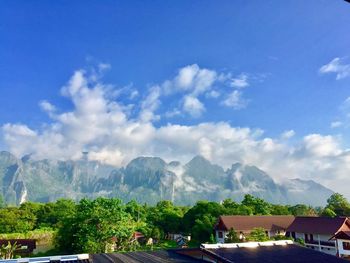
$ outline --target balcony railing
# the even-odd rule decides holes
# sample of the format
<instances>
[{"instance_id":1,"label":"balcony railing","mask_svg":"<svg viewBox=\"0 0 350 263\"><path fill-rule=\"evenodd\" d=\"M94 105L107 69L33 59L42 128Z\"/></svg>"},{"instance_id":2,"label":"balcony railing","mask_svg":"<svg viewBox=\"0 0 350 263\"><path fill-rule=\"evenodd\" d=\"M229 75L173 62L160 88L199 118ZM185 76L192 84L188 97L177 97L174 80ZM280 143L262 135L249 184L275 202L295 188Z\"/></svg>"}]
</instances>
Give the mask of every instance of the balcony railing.
<instances>
[{"instance_id":1,"label":"balcony railing","mask_svg":"<svg viewBox=\"0 0 350 263\"><path fill-rule=\"evenodd\" d=\"M335 242L331 241L320 241L320 242L316 240L305 240L305 244L308 245L319 245L319 242L321 246L324 246L335 247Z\"/></svg>"}]
</instances>

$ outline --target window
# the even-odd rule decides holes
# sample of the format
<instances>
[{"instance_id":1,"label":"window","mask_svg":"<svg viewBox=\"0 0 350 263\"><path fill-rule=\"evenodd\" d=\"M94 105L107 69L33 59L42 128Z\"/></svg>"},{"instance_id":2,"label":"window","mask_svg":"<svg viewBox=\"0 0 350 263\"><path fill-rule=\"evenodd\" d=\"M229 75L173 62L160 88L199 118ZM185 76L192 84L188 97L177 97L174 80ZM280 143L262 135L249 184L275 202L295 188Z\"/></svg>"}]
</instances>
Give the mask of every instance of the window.
<instances>
[{"instance_id":1,"label":"window","mask_svg":"<svg viewBox=\"0 0 350 263\"><path fill-rule=\"evenodd\" d=\"M350 250L350 242L342 242L343 244L343 249L346 250Z\"/></svg>"},{"instance_id":2,"label":"window","mask_svg":"<svg viewBox=\"0 0 350 263\"><path fill-rule=\"evenodd\" d=\"M223 233L224 232L220 231L219 230L218 235L219 238L223 238Z\"/></svg>"}]
</instances>

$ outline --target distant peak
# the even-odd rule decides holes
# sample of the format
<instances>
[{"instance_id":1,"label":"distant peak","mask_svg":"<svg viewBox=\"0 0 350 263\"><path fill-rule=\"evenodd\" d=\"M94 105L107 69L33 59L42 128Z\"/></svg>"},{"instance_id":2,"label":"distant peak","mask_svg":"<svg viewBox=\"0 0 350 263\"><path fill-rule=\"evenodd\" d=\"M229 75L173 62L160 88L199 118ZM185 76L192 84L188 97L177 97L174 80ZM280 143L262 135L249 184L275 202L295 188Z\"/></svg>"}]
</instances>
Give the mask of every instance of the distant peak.
<instances>
[{"instance_id":1,"label":"distant peak","mask_svg":"<svg viewBox=\"0 0 350 263\"><path fill-rule=\"evenodd\" d=\"M201 155L195 155L197 156L193 157L191 161L190 160L190 164L192 162L201 162L210 163L210 161L203 156Z\"/></svg>"},{"instance_id":2,"label":"distant peak","mask_svg":"<svg viewBox=\"0 0 350 263\"><path fill-rule=\"evenodd\" d=\"M178 161L172 161L168 163L168 166L175 167L179 166L182 164Z\"/></svg>"},{"instance_id":3,"label":"distant peak","mask_svg":"<svg viewBox=\"0 0 350 263\"><path fill-rule=\"evenodd\" d=\"M22 162L24 163L30 160L32 155L33 154L28 154L24 155L21 159Z\"/></svg>"},{"instance_id":4,"label":"distant peak","mask_svg":"<svg viewBox=\"0 0 350 263\"><path fill-rule=\"evenodd\" d=\"M0 157L5 157L10 158L17 159L17 157L11 153L7 151L0 151Z\"/></svg>"},{"instance_id":5,"label":"distant peak","mask_svg":"<svg viewBox=\"0 0 350 263\"><path fill-rule=\"evenodd\" d=\"M150 157L140 156L142 157L138 157L130 161L127 166L128 167L136 165L149 166L154 166L152 165L161 166L165 166L166 164L166 162L162 159L158 157Z\"/></svg>"}]
</instances>

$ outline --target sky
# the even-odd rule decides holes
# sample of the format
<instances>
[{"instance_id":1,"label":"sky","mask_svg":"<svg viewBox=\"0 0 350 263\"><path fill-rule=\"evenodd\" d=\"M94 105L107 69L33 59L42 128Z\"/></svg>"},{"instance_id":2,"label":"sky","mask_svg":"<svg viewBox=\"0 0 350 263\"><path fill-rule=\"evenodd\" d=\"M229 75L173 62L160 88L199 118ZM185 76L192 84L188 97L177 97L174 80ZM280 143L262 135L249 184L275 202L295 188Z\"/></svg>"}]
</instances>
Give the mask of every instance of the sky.
<instances>
[{"instance_id":1,"label":"sky","mask_svg":"<svg viewBox=\"0 0 350 263\"><path fill-rule=\"evenodd\" d=\"M199 154L210 160L227 168L236 162L255 165L269 173L277 181L292 178L312 179L349 197L350 148L350 3L339 0L199 1L19 1L0 1L0 150L7 150L18 156L30 154L37 159L80 159L82 151L89 151L89 158L120 167L137 156L159 156L168 161L177 160L184 162Z\"/></svg>"}]
</instances>

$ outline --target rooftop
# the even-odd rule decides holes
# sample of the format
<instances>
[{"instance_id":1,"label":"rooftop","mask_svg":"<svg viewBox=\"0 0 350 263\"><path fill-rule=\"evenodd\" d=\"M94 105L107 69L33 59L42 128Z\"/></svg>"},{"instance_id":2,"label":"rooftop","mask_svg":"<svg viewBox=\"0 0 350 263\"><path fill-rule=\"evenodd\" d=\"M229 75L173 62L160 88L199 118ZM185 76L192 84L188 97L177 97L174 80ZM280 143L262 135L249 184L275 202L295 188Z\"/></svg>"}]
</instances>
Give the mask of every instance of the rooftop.
<instances>
[{"instance_id":1,"label":"rooftop","mask_svg":"<svg viewBox=\"0 0 350 263\"><path fill-rule=\"evenodd\" d=\"M132 252L118 253L98 254L92 255L92 263L124 263L122 262L130 263L138 263L142 262L153 263L167 262L178 263L186 263L207 262L200 259L197 259L187 255L183 255L176 252L176 250L161 250L157 251L140 251Z\"/></svg>"},{"instance_id":2,"label":"rooftop","mask_svg":"<svg viewBox=\"0 0 350 263\"><path fill-rule=\"evenodd\" d=\"M339 231L343 230L346 231L350 231L350 223L348 218L342 217L333 218L325 217L296 217L292 224L288 227L287 231L292 232L308 233L317 234L324 234L333 235Z\"/></svg>"},{"instance_id":3,"label":"rooftop","mask_svg":"<svg viewBox=\"0 0 350 263\"><path fill-rule=\"evenodd\" d=\"M232 228L238 231L249 231L257 227L261 227L266 230L273 231L277 230L286 229L291 225L295 218L294 216L220 216L217 224L214 228L221 230L228 230Z\"/></svg>"},{"instance_id":4,"label":"rooftop","mask_svg":"<svg viewBox=\"0 0 350 263\"><path fill-rule=\"evenodd\" d=\"M239 262L251 263L256 262L263 262L267 263L271 262L278 263L301 262L306 262L310 263L315 262L333 263L348 262L348 261L321 252L306 248L294 244L290 244L285 246L261 246L253 248L246 247L236 248L227 248L209 249L207 250L224 259L222 263Z\"/></svg>"}]
</instances>

